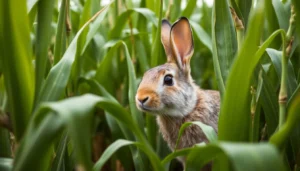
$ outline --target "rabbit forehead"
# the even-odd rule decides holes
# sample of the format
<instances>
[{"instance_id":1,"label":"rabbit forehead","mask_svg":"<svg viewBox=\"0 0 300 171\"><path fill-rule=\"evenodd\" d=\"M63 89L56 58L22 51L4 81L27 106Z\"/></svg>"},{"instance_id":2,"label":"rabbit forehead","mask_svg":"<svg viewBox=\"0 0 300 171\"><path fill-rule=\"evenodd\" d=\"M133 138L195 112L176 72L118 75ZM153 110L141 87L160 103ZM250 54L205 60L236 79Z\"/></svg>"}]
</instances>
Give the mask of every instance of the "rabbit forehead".
<instances>
[{"instance_id":1,"label":"rabbit forehead","mask_svg":"<svg viewBox=\"0 0 300 171\"><path fill-rule=\"evenodd\" d=\"M151 84L159 83L160 78L164 76L165 75L170 74L174 76L175 76L179 69L178 69L177 65L170 63L166 63L168 64L161 65L153 68L149 70L144 74L143 78L142 83Z\"/></svg>"}]
</instances>

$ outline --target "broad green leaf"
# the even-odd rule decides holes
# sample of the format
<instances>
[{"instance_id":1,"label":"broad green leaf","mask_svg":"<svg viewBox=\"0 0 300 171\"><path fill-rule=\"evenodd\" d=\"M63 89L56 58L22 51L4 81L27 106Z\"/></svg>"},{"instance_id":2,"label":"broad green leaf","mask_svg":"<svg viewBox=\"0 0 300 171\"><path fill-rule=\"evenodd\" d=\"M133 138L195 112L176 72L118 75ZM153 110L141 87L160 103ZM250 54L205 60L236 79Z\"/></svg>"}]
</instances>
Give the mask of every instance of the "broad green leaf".
<instances>
[{"instance_id":1,"label":"broad green leaf","mask_svg":"<svg viewBox=\"0 0 300 171\"><path fill-rule=\"evenodd\" d=\"M67 152L67 144L68 142L67 137L66 135L68 134L63 134L60 139L58 145L56 149L55 157L52 163L51 170L54 171L64 170L64 161L65 163L64 159L65 159L64 157Z\"/></svg>"},{"instance_id":2,"label":"broad green leaf","mask_svg":"<svg viewBox=\"0 0 300 171\"><path fill-rule=\"evenodd\" d=\"M272 5L273 3L274 10L276 14L280 28L286 30L288 29L289 25L289 13L284 7L283 3L279 0L272 0Z\"/></svg>"},{"instance_id":3,"label":"broad green leaf","mask_svg":"<svg viewBox=\"0 0 300 171\"><path fill-rule=\"evenodd\" d=\"M121 41L118 41L110 50L98 68L95 78L99 81L100 84L105 84L106 82L107 87L112 83L107 83L107 80L110 80L111 76L111 75L106 74L111 72L111 68L113 57L112 53L113 55L121 46L123 50L124 51L127 64L127 68L129 83L129 90L128 94L129 102L131 113L132 114L135 121L139 126L139 127L142 131L144 123L143 117L140 111L138 111L135 105L135 97L137 86L135 73L133 65L127 47L125 43Z\"/></svg>"},{"instance_id":4,"label":"broad green leaf","mask_svg":"<svg viewBox=\"0 0 300 171\"><path fill-rule=\"evenodd\" d=\"M60 98L67 84L71 72L71 68L75 58L75 56L77 49L77 41L79 37L82 32L87 26L92 21L99 16L106 15L108 6L106 6L92 17L77 33L61 60L53 67L51 69L48 76L47 77L42 88L38 99L37 102L51 101L56 100Z\"/></svg>"},{"instance_id":5,"label":"broad green leaf","mask_svg":"<svg viewBox=\"0 0 300 171\"><path fill-rule=\"evenodd\" d=\"M282 126L282 127L278 132L274 133L272 137L270 138L270 142L279 148L283 150L284 146L292 132L300 122L300 113L299 115L300 107L300 88L299 90L298 88L296 93L290 101L289 104L287 112L287 117L286 121Z\"/></svg>"},{"instance_id":6,"label":"broad green leaf","mask_svg":"<svg viewBox=\"0 0 300 171\"><path fill-rule=\"evenodd\" d=\"M125 138L128 140L135 140L135 138L132 132L119 121L117 120L106 111L105 114L106 121L110 128L111 133L113 137L113 139ZM105 90L105 88L100 85L97 81L93 79L88 79L82 78L78 81L80 81L80 83L86 82L87 83L91 86L92 93L103 96L104 97L117 103L119 102ZM138 153L137 149L130 146L130 149L133 156L134 153L133 159L135 166L135 168L140 169L146 169L144 168L143 167L143 159L139 153ZM122 161L122 157L127 157L123 155L125 154L120 154L123 156L120 156Z\"/></svg>"},{"instance_id":7,"label":"broad green leaf","mask_svg":"<svg viewBox=\"0 0 300 171\"><path fill-rule=\"evenodd\" d=\"M276 15L275 10L272 4L272 1L268 0L266 2L265 8L266 14L266 23L268 24L266 36L268 36L272 34L272 33L280 28L279 25L278 20ZM276 39L276 41L273 41L270 47L275 48L279 48L281 45L280 37L278 36Z\"/></svg>"},{"instance_id":8,"label":"broad green leaf","mask_svg":"<svg viewBox=\"0 0 300 171\"><path fill-rule=\"evenodd\" d=\"M34 7L38 1L39 0L27 0L27 13L30 13L31 11Z\"/></svg>"},{"instance_id":9,"label":"broad green leaf","mask_svg":"<svg viewBox=\"0 0 300 171\"><path fill-rule=\"evenodd\" d=\"M229 161L233 167L234 171L259 171L272 170L281 171L285 170L283 162L281 159L280 155L277 150L273 145L266 143L258 144L228 143L222 142L218 144L212 144L204 146L196 147L188 154L186 164L186 170L192 170L190 171L196 170L202 167L217 156L217 155L224 154L229 158ZM219 167L222 168L222 165Z\"/></svg>"},{"instance_id":10,"label":"broad green leaf","mask_svg":"<svg viewBox=\"0 0 300 171\"><path fill-rule=\"evenodd\" d=\"M262 106L264 113L265 118L268 129L267 130L269 136L273 134L275 131L278 125L279 115L278 96L274 87L271 83L269 78L268 78L266 73L262 68L261 73L262 71L262 76L263 84L262 91L260 95L260 102Z\"/></svg>"},{"instance_id":11,"label":"broad green leaf","mask_svg":"<svg viewBox=\"0 0 300 171\"><path fill-rule=\"evenodd\" d=\"M223 150L228 156L232 164L236 171L266 171L264 170L282 171L286 170L280 155L276 148L270 144L238 144L222 143L221 146Z\"/></svg>"},{"instance_id":12,"label":"broad green leaf","mask_svg":"<svg viewBox=\"0 0 300 171\"><path fill-rule=\"evenodd\" d=\"M245 20L242 13L241 12L240 8L237 3L239 3L235 0L230 0L230 4L231 6L234 10L238 17L242 22L244 26L244 28L248 28L244 25L248 24L245 22Z\"/></svg>"},{"instance_id":13,"label":"broad green leaf","mask_svg":"<svg viewBox=\"0 0 300 171\"><path fill-rule=\"evenodd\" d=\"M82 47L81 56L84 53L88 45L92 40L96 34L101 24L104 19L104 17L107 15L101 15L95 19L95 21L90 24L90 28L88 34L87 32L85 43L83 49Z\"/></svg>"},{"instance_id":14,"label":"broad green leaf","mask_svg":"<svg viewBox=\"0 0 300 171\"><path fill-rule=\"evenodd\" d=\"M236 141L249 141L250 125L250 86L251 76L255 68L258 63L261 56L257 55L257 48L260 38L261 32L261 28L256 26L263 23L263 9L264 1L260 1L252 12L246 37L242 47L238 54L237 58L233 64L228 79L226 86L226 90L225 95L221 104L221 107L219 119L219 140Z\"/></svg>"},{"instance_id":15,"label":"broad green leaf","mask_svg":"<svg viewBox=\"0 0 300 171\"><path fill-rule=\"evenodd\" d=\"M13 159L9 158L0 158L0 170L3 171L8 171L12 170Z\"/></svg>"},{"instance_id":16,"label":"broad green leaf","mask_svg":"<svg viewBox=\"0 0 300 171\"><path fill-rule=\"evenodd\" d=\"M127 10L119 16L115 25L112 29L110 33L110 39L119 39L121 36L122 30L124 29L125 25L128 20L129 16L130 16L134 13L137 13L143 15L147 20L155 25L157 25L157 20L153 11L150 10L145 8L132 8L134 9L129 9Z\"/></svg>"},{"instance_id":17,"label":"broad green leaf","mask_svg":"<svg viewBox=\"0 0 300 171\"><path fill-rule=\"evenodd\" d=\"M32 110L34 95L34 79L30 45L30 34L26 9L26 1L12 0L0 2L0 9L1 13L0 18L0 63L5 81L5 85L8 97L9 110L11 113L11 119L14 132L17 141L19 141L23 135L30 117Z\"/></svg>"},{"instance_id":18,"label":"broad green leaf","mask_svg":"<svg viewBox=\"0 0 300 171\"><path fill-rule=\"evenodd\" d=\"M282 68L281 66L282 62L282 51L278 51L274 49L269 48L265 50L268 54L274 66L276 71L279 78L281 78L281 74ZM288 97L290 97L296 88L297 84L297 83L294 72L293 66L290 60L288 62L288 77L287 81Z\"/></svg>"},{"instance_id":19,"label":"broad green leaf","mask_svg":"<svg viewBox=\"0 0 300 171\"><path fill-rule=\"evenodd\" d=\"M218 82L219 88L222 98L225 90L225 86L227 83L227 78L235 56L237 51L237 40L236 36L235 29L229 8L228 1L226 0L219 0L214 2L213 11L212 30L213 28L212 34L213 48L213 56L214 68Z\"/></svg>"},{"instance_id":20,"label":"broad green leaf","mask_svg":"<svg viewBox=\"0 0 300 171\"><path fill-rule=\"evenodd\" d=\"M181 16L183 16L187 18L189 18L192 14L194 10L197 6L197 1L195 0L189 0L187 3L187 5L183 11L182 10Z\"/></svg>"},{"instance_id":21,"label":"broad green leaf","mask_svg":"<svg viewBox=\"0 0 300 171\"><path fill-rule=\"evenodd\" d=\"M57 64L63 55L66 49L66 43L67 45L66 38L67 34L66 29L66 21L69 9L70 0L62 0L61 2L60 9L59 13L58 22L56 33L56 37L54 51L54 65Z\"/></svg>"},{"instance_id":22,"label":"broad green leaf","mask_svg":"<svg viewBox=\"0 0 300 171\"><path fill-rule=\"evenodd\" d=\"M76 89L72 91L76 92L78 87L75 83L77 82L78 78L83 74L83 67L84 59L82 55L81 54L83 53L81 53L84 47L87 34L89 30L89 27L85 28L87 29L82 30L82 32L79 37L77 41L77 48L74 63L72 68L71 77L71 82L73 82L74 84L74 89ZM82 12L80 15L79 27L82 27L89 19L91 15L91 0L86 0L84 3Z\"/></svg>"},{"instance_id":23,"label":"broad green leaf","mask_svg":"<svg viewBox=\"0 0 300 171\"><path fill-rule=\"evenodd\" d=\"M30 127L27 132L26 137L22 143L14 166L16 170L22 169L27 170L33 167L36 169L39 168L41 169L46 167L39 163L33 165L32 162L45 159L40 155L48 154L51 145L56 135L65 127L69 134L71 142L74 144L75 155L78 163L85 169L90 170L91 168L91 162L89 158L91 150L90 144L93 115L93 111L97 108L104 109L133 132L145 147L146 154L148 155L154 169L161 171L162 167L158 158L148 144L144 136L138 127L130 117L126 110L116 103L108 99L92 95L82 95L84 96L70 98L59 102L54 102L44 103L37 111L34 118L31 123ZM40 151L37 155L34 151ZM49 128L51 123L51 130ZM79 128L78 125L82 125Z\"/></svg>"},{"instance_id":24,"label":"broad green leaf","mask_svg":"<svg viewBox=\"0 0 300 171\"><path fill-rule=\"evenodd\" d=\"M139 144L139 143L126 140L125 140L119 139L121 140L118 140L111 144L104 152L101 157L96 163L93 168L94 171L98 171L102 169L103 166L112 155L118 150L122 147L130 145L135 145Z\"/></svg>"},{"instance_id":25,"label":"broad green leaf","mask_svg":"<svg viewBox=\"0 0 300 171\"><path fill-rule=\"evenodd\" d=\"M181 4L182 0L174 0L170 2L170 4L171 6L169 10L170 10L170 14L169 19L170 17L171 21L173 21L177 20L180 16L179 16L181 13ZM158 12L157 14L159 14ZM161 19L160 20L161 22Z\"/></svg>"},{"instance_id":26,"label":"broad green leaf","mask_svg":"<svg viewBox=\"0 0 300 171\"><path fill-rule=\"evenodd\" d=\"M157 28L154 39L153 44L152 42L151 59L150 66L153 67L158 65L160 60L158 59L160 58L163 50L161 42L161 24L162 18L163 4L163 0L160 0L160 1L159 5L157 5L159 8L159 17L158 21ZM154 34L153 35L154 37Z\"/></svg>"},{"instance_id":27,"label":"broad green leaf","mask_svg":"<svg viewBox=\"0 0 300 171\"><path fill-rule=\"evenodd\" d=\"M181 156L185 156L189 154L189 153L195 149L196 148L192 147L190 148L186 148L177 150L171 153L162 160L161 162L164 166L167 162L170 162L171 160L176 158L177 157Z\"/></svg>"},{"instance_id":28,"label":"broad green leaf","mask_svg":"<svg viewBox=\"0 0 300 171\"><path fill-rule=\"evenodd\" d=\"M135 38L136 44L135 42L136 50L136 56L139 58L137 59L141 68L141 72L143 73L147 70L149 69L149 64L147 59L148 55L147 57L147 50L146 52L147 47L146 47L143 45L147 43L140 41L142 40L136 39ZM149 49L149 47L147 48Z\"/></svg>"},{"instance_id":29,"label":"broad green leaf","mask_svg":"<svg viewBox=\"0 0 300 171\"><path fill-rule=\"evenodd\" d=\"M180 141L180 139L186 128L192 125L196 125L200 127L203 132L208 140L212 143L217 142L217 135L214 129L210 126L202 123L203 122L197 121L193 121L195 122L185 122L185 123L181 125L176 143L175 149L177 149L179 141Z\"/></svg>"},{"instance_id":30,"label":"broad green leaf","mask_svg":"<svg viewBox=\"0 0 300 171\"><path fill-rule=\"evenodd\" d=\"M36 100L39 94L44 81L44 78L47 73L46 72L47 67L46 69L47 62L49 62L48 52L49 46L51 39L51 26L54 3L54 0L39 0L37 6L37 32L36 36L35 53L35 58L36 56L35 63L35 100Z\"/></svg>"},{"instance_id":31,"label":"broad green leaf","mask_svg":"<svg viewBox=\"0 0 300 171\"><path fill-rule=\"evenodd\" d=\"M193 31L200 41L213 53L212 46L212 41L210 37L202 27L196 23L192 21L190 21L192 28L193 26Z\"/></svg>"},{"instance_id":32,"label":"broad green leaf","mask_svg":"<svg viewBox=\"0 0 300 171\"><path fill-rule=\"evenodd\" d=\"M248 21L250 10L252 6L252 0L236 0L238 6L241 13L242 13L244 23L243 21L243 23L245 28L247 28Z\"/></svg>"}]
</instances>

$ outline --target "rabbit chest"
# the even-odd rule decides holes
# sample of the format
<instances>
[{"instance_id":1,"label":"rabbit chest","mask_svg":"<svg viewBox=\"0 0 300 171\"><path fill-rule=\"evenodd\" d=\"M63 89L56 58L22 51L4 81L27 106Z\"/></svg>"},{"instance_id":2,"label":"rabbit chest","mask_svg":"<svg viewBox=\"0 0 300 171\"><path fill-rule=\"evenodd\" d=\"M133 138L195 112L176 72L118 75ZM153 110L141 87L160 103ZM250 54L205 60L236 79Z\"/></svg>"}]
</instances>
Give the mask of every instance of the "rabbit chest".
<instances>
[{"instance_id":1,"label":"rabbit chest","mask_svg":"<svg viewBox=\"0 0 300 171\"><path fill-rule=\"evenodd\" d=\"M208 96L206 92L202 90L198 92L198 100L196 105L193 111L183 117L174 117L163 115L159 115L157 118L157 122L159 126L159 129L164 139L168 144L173 151L175 148L178 135L181 125L186 122L199 121L205 124L212 126L217 134L217 127L219 108L218 97L214 97ZM199 126L195 125L191 125L185 129L181 137L177 148L179 149L193 146L195 144L203 142L207 143L207 139ZM213 91L209 91L210 94L215 92Z\"/></svg>"}]
</instances>

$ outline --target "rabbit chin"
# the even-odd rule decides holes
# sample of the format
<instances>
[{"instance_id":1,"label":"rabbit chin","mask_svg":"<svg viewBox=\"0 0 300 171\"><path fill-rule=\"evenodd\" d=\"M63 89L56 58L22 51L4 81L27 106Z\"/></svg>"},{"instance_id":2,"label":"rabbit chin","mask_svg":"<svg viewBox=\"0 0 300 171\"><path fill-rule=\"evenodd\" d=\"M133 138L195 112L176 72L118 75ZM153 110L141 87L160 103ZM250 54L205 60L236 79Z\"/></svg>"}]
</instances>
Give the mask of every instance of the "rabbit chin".
<instances>
[{"instance_id":1,"label":"rabbit chin","mask_svg":"<svg viewBox=\"0 0 300 171\"><path fill-rule=\"evenodd\" d=\"M174 117L182 118L186 116L190 113L192 112L196 105L197 104L190 104L186 106L180 106L182 105L176 106L175 106L172 108L163 108L160 112L159 110L158 115L163 115L167 116Z\"/></svg>"}]
</instances>

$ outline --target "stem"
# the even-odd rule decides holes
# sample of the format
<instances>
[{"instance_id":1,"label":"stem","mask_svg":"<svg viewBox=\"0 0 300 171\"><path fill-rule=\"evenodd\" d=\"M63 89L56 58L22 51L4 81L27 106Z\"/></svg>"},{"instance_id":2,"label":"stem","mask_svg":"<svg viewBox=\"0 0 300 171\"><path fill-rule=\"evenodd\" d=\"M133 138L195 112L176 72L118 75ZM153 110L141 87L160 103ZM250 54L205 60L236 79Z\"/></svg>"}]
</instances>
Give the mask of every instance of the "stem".
<instances>
[{"instance_id":1,"label":"stem","mask_svg":"<svg viewBox=\"0 0 300 171\"><path fill-rule=\"evenodd\" d=\"M286 119L286 109L288 96L287 91L287 86L288 68L288 64L289 56L291 52L293 40L292 34L293 35L295 28L295 13L293 5L291 8L291 14L290 23L288 31L286 35L282 37L283 41L282 58L282 67L281 84L279 96L279 121L279 129L281 129Z\"/></svg>"},{"instance_id":2,"label":"stem","mask_svg":"<svg viewBox=\"0 0 300 171\"><path fill-rule=\"evenodd\" d=\"M240 20L234 9L235 8L230 7L230 9L233 21L234 21L237 34L237 41L238 45L238 49L239 51L242 46L242 44L244 40L244 25L242 21L243 20Z\"/></svg>"}]
</instances>

